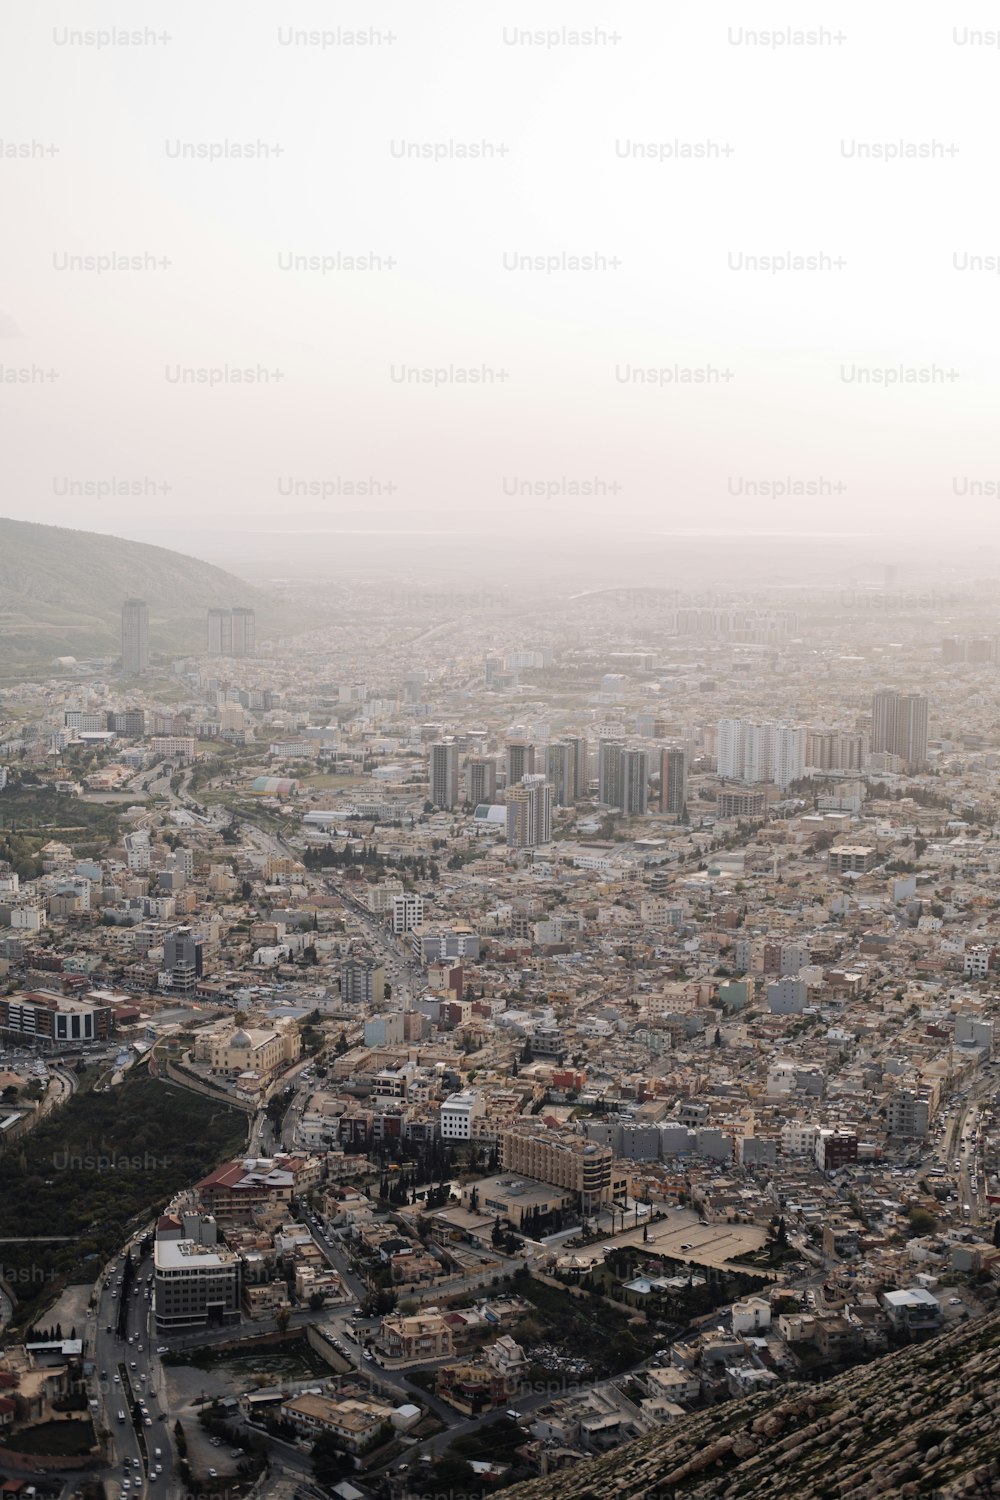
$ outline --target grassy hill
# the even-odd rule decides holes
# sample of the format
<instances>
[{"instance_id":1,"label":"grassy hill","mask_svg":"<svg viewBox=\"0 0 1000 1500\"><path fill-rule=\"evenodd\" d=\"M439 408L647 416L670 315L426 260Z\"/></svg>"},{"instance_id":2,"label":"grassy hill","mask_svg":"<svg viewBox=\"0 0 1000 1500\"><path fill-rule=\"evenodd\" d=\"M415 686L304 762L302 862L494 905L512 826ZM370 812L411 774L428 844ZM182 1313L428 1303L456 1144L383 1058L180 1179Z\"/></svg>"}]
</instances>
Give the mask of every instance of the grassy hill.
<instances>
[{"instance_id":1,"label":"grassy hill","mask_svg":"<svg viewBox=\"0 0 1000 1500\"><path fill-rule=\"evenodd\" d=\"M119 655L120 651L120 611L126 596L142 596L150 607L150 652L174 654L205 648L205 612L210 605L253 607L259 611L258 630L267 628L269 597L226 571L172 550L96 533L0 518L0 657L6 664L46 662L55 656Z\"/></svg>"}]
</instances>

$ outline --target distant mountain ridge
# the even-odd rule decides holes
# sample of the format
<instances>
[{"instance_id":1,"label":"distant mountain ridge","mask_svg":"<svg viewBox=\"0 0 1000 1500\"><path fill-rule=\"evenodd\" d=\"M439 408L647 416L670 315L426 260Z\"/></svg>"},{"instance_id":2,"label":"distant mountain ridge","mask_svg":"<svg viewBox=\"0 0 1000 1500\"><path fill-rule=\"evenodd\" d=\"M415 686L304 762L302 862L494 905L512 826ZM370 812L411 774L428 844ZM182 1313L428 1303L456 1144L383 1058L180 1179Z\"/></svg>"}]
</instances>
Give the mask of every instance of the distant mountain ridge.
<instances>
[{"instance_id":1,"label":"distant mountain ridge","mask_svg":"<svg viewBox=\"0 0 1000 1500\"><path fill-rule=\"evenodd\" d=\"M266 614L271 602L267 594L222 569L176 551L98 533L0 518L0 656L7 662L49 660L56 656L119 655L121 647L121 605L128 596L142 597L150 608L150 652L180 653L205 649L207 608L247 605Z\"/></svg>"}]
</instances>

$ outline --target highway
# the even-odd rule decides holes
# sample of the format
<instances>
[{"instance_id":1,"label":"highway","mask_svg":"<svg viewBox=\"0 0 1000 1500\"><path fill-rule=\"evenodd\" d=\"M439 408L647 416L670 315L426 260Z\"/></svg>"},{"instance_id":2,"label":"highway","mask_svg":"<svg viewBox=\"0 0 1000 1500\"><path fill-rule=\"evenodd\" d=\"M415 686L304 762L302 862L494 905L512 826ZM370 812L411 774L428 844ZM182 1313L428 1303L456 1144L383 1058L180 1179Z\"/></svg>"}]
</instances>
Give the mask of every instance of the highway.
<instances>
[{"instance_id":1,"label":"highway","mask_svg":"<svg viewBox=\"0 0 1000 1500\"><path fill-rule=\"evenodd\" d=\"M986 1181L978 1145L981 1115L984 1105L990 1101L1000 1086L1000 1078L991 1067L966 1090L967 1097L959 1098L953 1115L936 1150L940 1163L953 1178L958 1201L956 1217L962 1222L974 1225L990 1223L991 1215L986 1202Z\"/></svg>"},{"instance_id":2,"label":"highway","mask_svg":"<svg viewBox=\"0 0 1000 1500\"><path fill-rule=\"evenodd\" d=\"M110 1431L118 1484L124 1495L168 1496L174 1488L167 1417L161 1414L158 1397L162 1390L162 1371L155 1353L156 1336L153 1324L151 1297L147 1298L147 1278L152 1277L153 1263L149 1256L137 1266L125 1313L125 1337L118 1333L119 1313L125 1291L124 1274L125 1258L122 1254L101 1281L99 1301L94 1317L95 1394L101 1405L102 1424ZM133 1404L141 1400L147 1404L148 1418L134 1416ZM129 1490L124 1489L126 1458L128 1462Z\"/></svg>"}]
</instances>

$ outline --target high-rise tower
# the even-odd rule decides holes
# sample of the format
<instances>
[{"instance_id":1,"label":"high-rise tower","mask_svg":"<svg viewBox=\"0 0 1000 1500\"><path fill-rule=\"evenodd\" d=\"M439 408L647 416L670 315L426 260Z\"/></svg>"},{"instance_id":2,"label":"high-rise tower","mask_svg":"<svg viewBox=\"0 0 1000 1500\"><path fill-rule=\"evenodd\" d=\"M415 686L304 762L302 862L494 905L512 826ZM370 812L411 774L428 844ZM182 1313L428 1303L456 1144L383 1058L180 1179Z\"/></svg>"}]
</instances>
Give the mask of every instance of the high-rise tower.
<instances>
[{"instance_id":1,"label":"high-rise tower","mask_svg":"<svg viewBox=\"0 0 1000 1500\"><path fill-rule=\"evenodd\" d=\"M128 598L122 606L122 673L127 676L143 675L148 669L149 659L149 612L146 602L137 598Z\"/></svg>"},{"instance_id":2,"label":"high-rise tower","mask_svg":"<svg viewBox=\"0 0 1000 1500\"><path fill-rule=\"evenodd\" d=\"M516 849L533 848L551 841L551 812L552 790L544 775L530 774L506 792L507 818L507 845Z\"/></svg>"},{"instance_id":3,"label":"high-rise tower","mask_svg":"<svg viewBox=\"0 0 1000 1500\"><path fill-rule=\"evenodd\" d=\"M436 806L443 809L453 809L458 803L458 746L453 738L432 742L429 746L429 799Z\"/></svg>"},{"instance_id":4,"label":"high-rise tower","mask_svg":"<svg viewBox=\"0 0 1000 1500\"><path fill-rule=\"evenodd\" d=\"M685 750L679 747L667 747L662 750L660 760L660 810L662 814L679 817L683 815L686 804L687 757Z\"/></svg>"}]
</instances>

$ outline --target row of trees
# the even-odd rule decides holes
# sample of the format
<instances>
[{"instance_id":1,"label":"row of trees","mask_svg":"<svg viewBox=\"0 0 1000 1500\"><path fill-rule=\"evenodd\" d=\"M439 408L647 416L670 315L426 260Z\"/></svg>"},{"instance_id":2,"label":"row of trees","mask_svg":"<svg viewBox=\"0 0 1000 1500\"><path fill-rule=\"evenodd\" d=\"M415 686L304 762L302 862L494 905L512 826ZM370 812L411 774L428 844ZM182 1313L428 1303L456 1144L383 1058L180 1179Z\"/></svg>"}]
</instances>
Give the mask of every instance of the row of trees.
<instances>
[{"instance_id":1,"label":"row of trees","mask_svg":"<svg viewBox=\"0 0 1000 1500\"><path fill-rule=\"evenodd\" d=\"M362 845L356 849L350 842L339 848L331 844L306 848L302 856L305 867L311 871L354 868L372 872L377 876L391 869L404 872L416 880L438 881L440 874L438 862L421 855L386 856L380 853L374 845Z\"/></svg>"}]
</instances>

